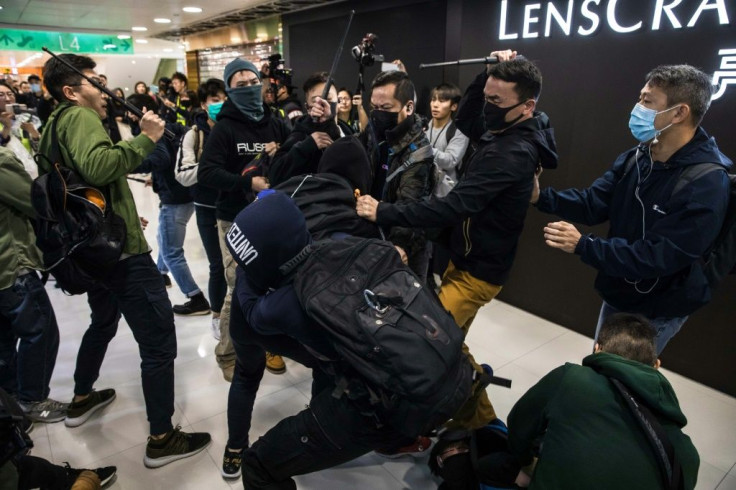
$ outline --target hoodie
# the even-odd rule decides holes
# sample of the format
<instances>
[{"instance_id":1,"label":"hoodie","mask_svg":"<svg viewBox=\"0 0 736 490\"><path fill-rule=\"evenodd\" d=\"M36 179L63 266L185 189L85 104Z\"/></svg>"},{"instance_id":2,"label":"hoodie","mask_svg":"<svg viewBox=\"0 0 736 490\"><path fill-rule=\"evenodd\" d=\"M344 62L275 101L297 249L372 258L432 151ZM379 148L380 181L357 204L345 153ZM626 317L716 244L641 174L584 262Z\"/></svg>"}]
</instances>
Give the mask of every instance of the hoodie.
<instances>
[{"instance_id":1,"label":"hoodie","mask_svg":"<svg viewBox=\"0 0 736 490\"><path fill-rule=\"evenodd\" d=\"M418 202L390 204L380 202L377 212L377 224L382 225L448 229L451 259L457 268L468 272L474 277L495 285L503 285L508 279L526 216L533 187L535 170L540 165L546 168L555 168L557 164L556 142L547 117L544 113L535 113L534 117L517 124L500 133L494 134L487 132L480 139L479 146L467 165L463 178L444 198L424 199Z\"/></svg>"},{"instance_id":2,"label":"hoodie","mask_svg":"<svg viewBox=\"0 0 736 490\"><path fill-rule=\"evenodd\" d=\"M668 437L682 466L684 489L693 489L697 479L699 456L689 437L681 430L687 423L671 385L661 373L652 367L610 353L600 352L584 358L582 366L568 363L547 374L516 403L509 415L509 449L524 464L531 462L535 439L542 437L543 444L529 489L548 489L647 490L663 488L655 454L641 427L620 395L608 378L613 377L622 382L639 403L646 405L659 421Z\"/></svg>"},{"instance_id":3,"label":"hoodie","mask_svg":"<svg viewBox=\"0 0 736 490\"><path fill-rule=\"evenodd\" d=\"M212 128L201 157L197 177L198 183L219 190L216 203L217 219L232 222L237 214L254 198L251 188L253 176L264 175L264 167L255 163L269 161L264 146L273 141L282 144L288 136L289 128L286 122L279 118L273 117L270 110L265 110L263 118L257 122L247 119L229 98L224 104L217 118L218 123Z\"/></svg>"},{"instance_id":4,"label":"hoodie","mask_svg":"<svg viewBox=\"0 0 736 490\"><path fill-rule=\"evenodd\" d=\"M606 238L591 234L582 237L575 250L583 262L596 268L599 272L594 285L605 301L619 310L640 313L650 318L686 316L711 300L711 290L700 266L696 264L718 235L725 216L730 186L726 172L710 172L689 183L676 194L672 194L683 170L692 165L707 162L719 164L727 171L733 163L719 151L714 138L708 136L702 128L698 128L693 138L665 162L651 162L646 145L640 145L621 154L608 171L587 189L556 191L550 188L542 190L537 206L541 211L557 215L566 220L592 226L609 220L610 228ZM638 156L636 165L627 169L627 162Z\"/></svg>"}]
</instances>

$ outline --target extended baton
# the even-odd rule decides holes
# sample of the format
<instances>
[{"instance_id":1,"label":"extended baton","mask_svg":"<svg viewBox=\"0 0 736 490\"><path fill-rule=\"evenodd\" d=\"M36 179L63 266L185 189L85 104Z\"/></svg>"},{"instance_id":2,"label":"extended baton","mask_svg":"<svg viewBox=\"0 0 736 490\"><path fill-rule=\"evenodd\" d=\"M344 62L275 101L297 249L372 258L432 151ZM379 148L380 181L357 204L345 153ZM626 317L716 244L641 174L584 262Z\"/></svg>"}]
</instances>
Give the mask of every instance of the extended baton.
<instances>
[{"instance_id":1,"label":"extended baton","mask_svg":"<svg viewBox=\"0 0 736 490\"><path fill-rule=\"evenodd\" d=\"M337 68L338 63L344 47L354 14L355 14L355 10L351 10L346 28L344 34L340 43L337 51L330 71L328 77L327 82L323 90L322 95L322 100L327 100L328 95L331 87L334 83L333 77Z\"/></svg>"},{"instance_id":2,"label":"extended baton","mask_svg":"<svg viewBox=\"0 0 736 490\"><path fill-rule=\"evenodd\" d=\"M421 64L419 65L419 69L432 68L450 66L468 65L475 64L495 64L499 62L497 57L493 56L482 58L464 59L453 61L435 63ZM516 59L523 59L523 56L517 54Z\"/></svg>"},{"instance_id":3,"label":"extended baton","mask_svg":"<svg viewBox=\"0 0 736 490\"><path fill-rule=\"evenodd\" d=\"M144 115L142 111L124 99L121 98L95 80L87 76L69 62L52 52L46 47L42 47L42 50L50 55L71 69L86 80L93 86L105 94L113 100L124 106L129 111L141 119ZM175 137L174 133L168 129L164 128L165 135L170 139L176 138Z\"/></svg>"}]
</instances>

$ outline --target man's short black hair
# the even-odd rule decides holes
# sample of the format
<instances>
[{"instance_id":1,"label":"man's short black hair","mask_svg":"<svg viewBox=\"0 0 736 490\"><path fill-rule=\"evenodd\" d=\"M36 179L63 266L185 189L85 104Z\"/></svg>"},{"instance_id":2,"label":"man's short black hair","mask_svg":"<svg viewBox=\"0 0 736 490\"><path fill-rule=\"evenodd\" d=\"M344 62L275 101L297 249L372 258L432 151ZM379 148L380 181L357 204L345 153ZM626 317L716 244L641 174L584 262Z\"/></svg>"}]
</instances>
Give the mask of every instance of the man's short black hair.
<instances>
[{"instance_id":1,"label":"man's short black hair","mask_svg":"<svg viewBox=\"0 0 736 490\"><path fill-rule=\"evenodd\" d=\"M511 83L515 83L514 91L519 97L520 102L532 99L538 100L542 86L542 76L540 71L535 64L528 60L519 58L499 63L490 68L489 76Z\"/></svg>"},{"instance_id":2,"label":"man's short black hair","mask_svg":"<svg viewBox=\"0 0 736 490\"><path fill-rule=\"evenodd\" d=\"M206 103L207 97L213 97L217 96L221 93L226 93L226 89L224 81L220 79L215 78L211 78L199 85L197 92L197 97L201 103Z\"/></svg>"},{"instance_id":3,"label":"man's short black hair","mask_svg":"<svg viewBox=\"0 0 736 490\"><path fill-rule=\"evenodd\" d=\"M316 86L327 82L329 75L327 72L316 72L309 76L304 83L302 88L305 96L305 98L308 93L311 90Z\"/></svg>"},{"instance_id":4,"label":"man's short black hair","mask_svg":"<svg viewBox=\"0 0 736 490\"><path fill-rule=\"evenodd\" d=\"M39 76L34 74L30 74L28 78L28 82L32 82L34 80L41 82L39 81L41 80Z\"/></svg>"},{"instance_id":5,"label":"man's short black hair","mask_svg":"<svg viewBox=\"0 0 736 490\"><path fill-rule=\"evenodd\" d=\"M158 110L158 105L154 99L150 95L146 94L140 94L134 93L127 97L126 101L130 103L142 111L144 107L148 110L151 110L155 112Z\"/></svg>"},{"instance_id":6,"label":"man's short black hair","mask_svg":"<svg viewBox=\"0 0 736 490\"><path fill-rule=\"evenodd\" d=\"M60 102L66 100L63 91L63 86L72 86L80 84L83 77L55 58L51 57L45 62L43 70L44 85L53 98ZM96 66L96 62L89 57L71 54L60 54L58 56L66 61L80 71L93 70Z\"/></svg>"},{"instance_id":7,"label":"man's short black hair","mask_svg":"<svg viewBox=\"0 0 736 490\"><path fill-rule=\"evenodd\" d=\"M19 86L23 86L21 85L26 84L30 85L28 81L21 81L19 84Z\"/></svg>"},{"instance_id":8,"label":"man's short black hair","mask_svg":"<svg viewBox=\"0 0 736 490\"><path fill-rule=\"evenodd\" d=\"M710 105L714 89L711 76L692 66L683 64L684 65L663 65L656 68L647 74L646 81L649 85L659 88L667 95L667 107L682 103L687 104L690 108L693 122L695 126L699 125Z\"/></svg>"},{"instance_id":9,"label":"man's short black hair","mask_svg":"<svg viewBox=\"0 0 736 490\"><path fill-rule=\"evenodd\" d=\"M171 79L167 77L160 77L158 81L158 84L161 84L162 82L167 85L168 85L171 83Z\"/></svg>"},{"instance_id":10,"label":"man's short black hair","mask_svg":"<svg viewBox=\"0 0 736 490\"><path fill-rule=\"evenodd\" d=\"M391 84L395 85L394 98L400 102L404 106L410 101L415 102L415 90L414 85L407 74L404 72L396 70L398 71L388 71L379 73L374 79L371 85L371 89L378 87L386 86Z\"/></svg>"},{"instance_id":11,"label":"man's short black hair","mask_svg":"<svg viewBox=\"0 0 736 490\"><path fill-rule=\"evenodd\" d=\"M651 366L655 364L657 357L655 342L655 332L647 319L640 315L625 313L616 313L605 320L599 332L597 341L602 351L610 353Z\"/></svg>"},{"instance_id":12,"label":"man's short black hair","mask_svg":"<svg viewBox=\"0 0 736 490\"><path fill-rule=\"evenodd\" d=\"M462 93L460 89L455 85L451 83L442 83L432 89L430 98L432 99L436 96L438 100L443 101L449 100L453 104L459 103L462 97Z\"/></svg>"},{"instance_id":13,"label":"man's short black hair","mask_svg":"<svg viewBox=\"0 0 736 490\"><path fill-rule=\"evenodd\" d=\"M175 72L172 76L171 78L172 80L177 79L179 80L186 85L188 85L188 78L183 73L179 72Z\"/></svg>"}]
</instances>

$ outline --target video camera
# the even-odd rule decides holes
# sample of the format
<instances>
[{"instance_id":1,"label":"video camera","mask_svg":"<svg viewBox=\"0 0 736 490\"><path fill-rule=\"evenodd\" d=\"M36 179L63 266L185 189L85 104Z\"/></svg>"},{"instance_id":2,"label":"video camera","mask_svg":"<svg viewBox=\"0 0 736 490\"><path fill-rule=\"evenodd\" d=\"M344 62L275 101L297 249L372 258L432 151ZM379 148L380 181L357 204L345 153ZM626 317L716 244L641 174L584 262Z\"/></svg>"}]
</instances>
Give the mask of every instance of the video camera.
<instances>
[{"instance_id":1,"label":"video camera","mask_svg":"<svg viewBox=\"0 0 736 490\"><path fill-rule=\"evenodd\" d=\"M27 114L35 115L37 111L32 108L28 108L25 104L14 103L10 104L6 104L6 110L16 115Z\"/></svg>"},{"instance_id":2,"label":"video camera","mask_svg":"<svg viewBox=\"0 0 736 490\"><path fill-rule=\"evenodd\" d=\"M270 88L274 93L277 91L279 86L291 86L293 70L284 66L285 61L282 57L280 53L276 53L262 59L262 61L268 61L268 75L271 87Z\"/></svg>"},{"instance_id":3,"label":"video camera","mask_svg":"<svg viewBox=\"0 0 736 490\"><path fill-rule=\"evenodd\" d=\"M380 54L374 54L375 48L375 43L378 39L377 35L371 33L367 33L358 45L354 46L351 51L353 58L363 66L371 66L376 62L384 62L384 56Z\"/></svg>"}]
</instances>

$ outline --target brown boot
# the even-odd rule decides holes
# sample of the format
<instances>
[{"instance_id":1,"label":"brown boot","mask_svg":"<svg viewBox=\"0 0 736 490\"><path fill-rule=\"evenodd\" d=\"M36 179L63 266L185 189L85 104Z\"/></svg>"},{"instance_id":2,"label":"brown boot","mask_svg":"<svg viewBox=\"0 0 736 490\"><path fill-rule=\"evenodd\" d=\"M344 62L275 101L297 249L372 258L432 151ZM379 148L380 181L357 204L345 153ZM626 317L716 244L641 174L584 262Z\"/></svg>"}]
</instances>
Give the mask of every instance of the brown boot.
<instances>
[{"instance_id":1,"label":"brown boot","mask_svg":"<svg viewBox=\"0 0 736 490\"><path fill-rule=\"evenodd\" d=\"M97 474L90 470L83 470L79 475L70 490L97 490L101 489L101 483L99 478Z\"/></svg>"}]
</instances>

